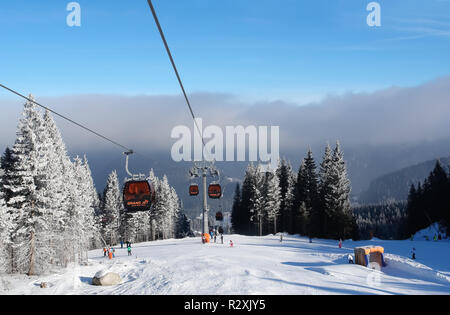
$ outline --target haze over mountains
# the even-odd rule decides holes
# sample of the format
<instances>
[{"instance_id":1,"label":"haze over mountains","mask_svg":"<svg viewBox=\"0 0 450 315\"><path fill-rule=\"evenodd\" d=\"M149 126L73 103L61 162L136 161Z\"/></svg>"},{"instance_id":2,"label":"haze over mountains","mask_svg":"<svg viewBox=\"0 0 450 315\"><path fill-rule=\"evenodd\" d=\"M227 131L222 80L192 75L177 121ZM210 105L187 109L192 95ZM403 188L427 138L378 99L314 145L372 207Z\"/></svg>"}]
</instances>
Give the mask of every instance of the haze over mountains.
<instances>
[{"instance_id":1,"label":"haze over mountains","mask_svg":"<svg viewBox=\"0 0 450 315\"><path fill-rule=\"evenodd\" d=\"M370 182L378 177L416 164L450 155L450 77L444 77L413 87L393 87L369 93L348 93L341 95L329 95L320 102L301 105L286 102L281 99L277 101L244 101L235 95L216 93L191 93L191 99L196 115L203 119L204 127L214 125L223 129L227 126L280 126L280 155L290 160L296 173L309 145L312 149L318 165L321 160L325 145L340 140L347 162L354 196L368 189ZM187 208L197 207L197 201L183 197L189 183L187 173L190 163L173 163L169 152L176 140L171 138L171 130L178 125L187 126L193 133L194 127L181 95L146 95L134 96L112 95L78 95L55 97L46 97L35 95L38 101L149 157L145 159L137 155L132 158L130 168L144 173L153 167L157 175L167 174L171 182L177 189ZM60 119L55 118L71 154L87 154L98 190L102 190L108 173L116 168L124 178L124 158L120 150ZM21 114L23 101L16 98L0 99L3 110L0 119L0 149L13 144L18 120ZM247 163L225 162L217 165L223 169L223 179L227 176L236 180L243 177ZM230 188L225 191L226 198L231 198L234 191ZM230 204L226 199L221 202Z\"/></svg>"}]
</instances>

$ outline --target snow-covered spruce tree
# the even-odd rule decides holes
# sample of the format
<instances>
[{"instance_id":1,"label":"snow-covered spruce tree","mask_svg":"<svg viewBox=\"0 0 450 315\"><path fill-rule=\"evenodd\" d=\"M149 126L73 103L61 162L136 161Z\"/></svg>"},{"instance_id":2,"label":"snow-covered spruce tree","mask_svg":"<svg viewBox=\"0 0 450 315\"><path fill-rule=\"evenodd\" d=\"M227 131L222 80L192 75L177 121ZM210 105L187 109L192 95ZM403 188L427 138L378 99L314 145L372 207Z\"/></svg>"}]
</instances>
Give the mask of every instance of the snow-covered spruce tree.
<instances>
[{"instance_id":1,"label":"snow-covered spruce tree","mask_svg":"<svg viewBox=\"0 0 450 315\"><path fill-rule=\"evenodd\" d=\"M170 238L175 238L176 236L176 225L178 218L180 214L181 208L180 206L181 204L175 189L173 188L175 187L170 187L170 208L169 219L170 225L169 229L170 233Z\"/></svg>"},{"instance_id":2,"label":"snow-covered spruce tree","mask_svg":"<svg viewBox=\"0 0 450 315\"><path fill-rule=\"evenodd\" d=\"M5 201L6 202L10 201L9 200L14 194L12 190L6 187L13 187L15 179L11 172L14 168L14 163L15 163L12 150L8 146L5 150L3 155L0 160L0 164L2 172L0 175L3 185L0 186L0 190L3 194Z\"/></svg>"},{"instance_id":3,"label":"snow-covered spruce tree","mask_svg":"<svg viewBox=\"0 0 450 315\"><path fill-rule=\"evenodd\" d=\"M235 232L240 234L247 235L254 235L254 222L256 222L256 218L252 215L253 204L252 200L256 199L255 198L255 189L254 191L255 183L254 185L256 171L256 167L251 162L247 168L245 174L244 180L242 185L241 200L239 210L239 225L232 225Z\"/></svg>"},{"instance_id":4,"label":"snow-covered spruce tree","mask_svg":"<svg viewBox=\"0 0 450 315\"><path fill-rule=\"evenodd\" d=\"M99 211L100 203L99 197L93 179L92 174L86 155L85 155L83 160L85 183L88 196L88 203L91 207L90 211L93 211L88 213L86 224L87 227L90 227L90 231L89 235L90 239L90 244L89 249L99 248L103 245L101 239L100 230L97 221L96 215Z\"/></svg>"},{"instance_id":5,"label":"snow-covered spruce tree","mask_svg":"<svg viewBox=\"0 0 450 315\"><path fill-rule=\"evenodd\" d=\"M3 267L0 267L4 272L10 273L14 270L13 263L14 262L13 255L14 255L13 246L11 235L14 230L13 219L13 212L7 207L7 203L14 194L11 188L14 187L15 178L12 173L14 169L14 162L12 150L7 147L0 161L0 206L1 210L0 225L0 236L3 241L0 246L1 248L0 258L3 262L1 263ZM7 265L3 264L7 263Z\"/></svg>"},{"instance_id":6,"label":"snow-covered spruce tree","mask_svg":"<svg viewBox=\"0 0 450 315\"><path fill-rule=\"evenodd\" d=\"M311 149L309 149L307 156L303 161L297 177L296 190L296 197L295 202L297 215L300 220L307 219L298 225L305 227L303 231L300 231L300 234L306 234L312 237L318 237L322 235L323 215L319 205L319 197L318 186L319 182L314 158Z\"/></svg>"},{"instance_id":7,"label":"snow-covered spruce tree","mask_svg":"<svg viewBox=\"0 0 450 315\"><path fill-rule=\"evenodd\" d=\"M327 147L321 169L321 203L324 210L325 216L324 220L326 229L324 232L324 237L339 239L344 239L352 236L353 224L353 216L350 203L350 196L351 188L342 151L341 152L340 144L337 140L336 146L330 159L330 149Z\"/></svg>"},{"instance_id":8,"label":"snow-covered spruce tree","mask_svg":"<svg viewBox=\"0 0 450 315\"><path fill-rule=\"evenodd\" d=\"M49 246L52 251L51 258L52 264L65 261L64 255L66 254L64 236L67 235L64 231L66 225L69 206L69 195L71 191L70 187L72 183L68 183L72 178L72 166L59 130L56 125L49 111L45 111L43 117L44 133L45 143L47 143L47 148L44 152L46 156L44 160L46 161L43 172L45 175L47 184L44 193L45 193L47 206L50 210L51 214L48 218L48 223L50 227L49 238Z\"/></svg>"},{"instance_id":9,"label":"snow-covered spruce tree","mask_svg":"<svg viewBox=\"0 0 450 315\"><path fill-rule=\"evenodd\" d=\"M156 224L156 233L159 238L166 239L169 232L169 222L171 202L170 200L171 196L171 192L167 177L164 175L162 180L159 182L156 193L157 199L154 210L154 217Z\"/></svg>"},{"instance_id":10,"label":"snow-covered spruce tree","mask_svg":"<svg viewBox=\"0 0 450 315\"><path fill-rule=\"evenodd\" d=\"M259 164L255 169L255 173L252 176L252 195L250 200L251 204L250 212L252 215L252 220L256 223L257 229L257 235L262 236L264 220L267 215L265 207L265 190L264 192L265 184L265 173L262 172L262 169Z\"/></svg>"},{"instance_id":11,"label":"snow-covered spruce tree","mask_svg":"<svg viewBox=\"0 0 450 315\"><path fill-rule=\"evenodd\" d=\"M104 201L102 219L103 220L102 233L104 239L108 244L113 245L117 243L119 239L120 215L123 208L122 195L120 190L119 179L115 170L109 175L106 187L104 191Z\"/></svg>"},{"instance_id":12,"label":"snow-covered spruce tree","mask_svg":"<svg viewBox=\"0 0 450 315\"><path fill-rule=\"evenodd\" d=\"M320 207L322 210L324 215L323 220L323 225L324 237L328 237L334 234L334 225L333 221L335 218L334 199L335 197L333 191L333 173L332 169L334 165L333 158L333 153L331 148L329 144L327 144L319 172L319 179Z\"/></svg>"},{"instance_id":13,"label":"snow-covered spruce tree","mask_svg":"<svg viewBox=\"0 0 450 315\"><path fill-rule=\"evenodd\" d=\"M94 225L94 203L95 205L94 195L92 191L92 179L84 161L77 156L73 162L74 199L73 197L74 204L70 209L69 221L66 228L66 230L73 236L70 237L73 248L74 261L78 263L87 261L87 252L90 247L95 230Z\"/></svg>"},{"instance_id":14,"label":"snow-covered spruce tree","mask_svg":"<svg viewBox=\"0 0 450 315\"><path fill-rule=\"evenodd\" d=\"M270 174L266 177L264 193L265 194L264 199L264 210L266 214L268 222L271 222L273 225L273 233L276 234L277 232L277 217L279 216L282 198L282 196L279 178L276 174Z\"/></svg>"},{"instance_id":15,"label":"snow-covered spruce tree","mask_svg":"<svg viewBox=\"0 0 450 315\"><path fill-rule=\"evenodd\" d=\"M78 208L79 202L78 197L80 194L77 176L78 178L80 171L75 170L75 166L69 158L65 144L53 118L49 111L45 111L44 116L45 127L48 136L52 144L51 157L52 162L47 166L52 173L54 177L51 181L53 185L47 190L53 207L53 215L51 219L54 233L51 238L50 242L55 249L56 259L61 265L66 266L70 262L80 262L81 256L80 257L81 247L79 246L79 239L75 237L79 232L77 231L79 210ZM82 163L78 158L78 164Z\"/></svg>"},{"instance_id":16,"label":"snow-covered spruce tree","mask_svg":"<svg viewBox=\"0 0 450 315\"><path fill-rule=\"evenodd\" d=\"M234 234L235 233L241 233L240 226L241 223L243 219L242 220L241 209L241 189L239 184L240 183L236 184L235 192L232 206L231 221L232 226Z\"/></svg>"},{"instance_id":17,"label":"snow-covered spruce tree","mask_svg":"<svg viewBox=\"0 0 450 315\"><path fill-rule=\"evenodd\" d=\"M3 192L0 189L0 274L10 272L10 266L11 268L10 259L11 257L10 252L11 240L10 236L13 229L13 225L11 220L11 216L7 209L6 203ZM0 186L2 186L2 181L0 177Z\"/></svg>"},{"instance_id":18,"label":"snow-covered spruce tree","mask_svg":"<svg viewBox=\"0 0 450 315\"><path fill-rule=\"evenodd\" d=\"M183 213L180 212L177 222L176 227L176 233L175 238L180 239L188 237L193 237L194 235L191 229L190 225L190 221L187 216Z\"/></svg>"},{"instance_id":19,"label":"snow-covered spruce tree","mask_svg":"<svg viewBox=\"0 0 450 315\"><path fill-rule=\"evenodd\" d=\"M13 180L4 186L15 195L8 200L8 206L12 208L14 228L12 235L14 246L14 271L31 275L42 273L48 270L53 256L52 247L50 242L52 227L52 210L49 206L50 201L47 190L51 183L52 174L48 174L48 166L51 148L51 144L47 135L45 125L41 115L32 101L27 101L24 106L23 117L19 122L16 141L12 150L15 163L10 175ZM33 101L33 95L28 96Z\"/></svg>"},{"instance_id":20,"label":"snow-covered spruce tree","mask_svg":"<svg viewBox=\"0 0 450 315\"><path fill-rule=\"evenodd\" d=\"M176 224L179 213L181 209L180 207L181 203L176 193L174 188L170 186L166 175L161 179L154 178L156 190L156 201L150 215L151 231L152 234L151 239L161 239L174 238L176 231Z\"/></svg>"},{"instance_id":21,"label":"snow-covered spruce tree","mask_svg":"<svg viewBox=\"0 0 450 315\"><path fill-rule=\"evenodd\" d=\"M154 209L155 209L155 204L152 211L149 214L149 229L150 233L149 237L152 241L156 240L156 217ZM157 202L158 195L157 197L159 182L159 178L156 177L152 168L149 173L149 178L153 186L153 188L155 192L155 202Z\"/></svg>"},{"instance_id":22,"label":"snow-covered spruce tree","mask_svg":"<svg viewBox=\"0 0 450 315\"><path fill-rule=\"evenodd\" d=\"M279 221L280 231L295 233L296 229L295 226L296 220L294 219L293 208L294 201L295 179L290 163L283 158L279 163L276 173L278 177L279 181L279 185L281 190L280 203L280 219Z\"/></svg>"},{"instance_id":23,"label":"snow-covered spruce tree","mask_svg":"<svg viewBox=\"0 0 450 315\"><path fill-rule=\"evenodd\" d=\"M303 159L300 166L298 174L296 178L294 190L294 199L292 212L295 223L295 229L294 233L297 233L303 235L307 234L307 224L309 216L308 208L307 210L306 205L306 184L307 178L306 173L305 160Z\"/></svg>"}]
</instances>

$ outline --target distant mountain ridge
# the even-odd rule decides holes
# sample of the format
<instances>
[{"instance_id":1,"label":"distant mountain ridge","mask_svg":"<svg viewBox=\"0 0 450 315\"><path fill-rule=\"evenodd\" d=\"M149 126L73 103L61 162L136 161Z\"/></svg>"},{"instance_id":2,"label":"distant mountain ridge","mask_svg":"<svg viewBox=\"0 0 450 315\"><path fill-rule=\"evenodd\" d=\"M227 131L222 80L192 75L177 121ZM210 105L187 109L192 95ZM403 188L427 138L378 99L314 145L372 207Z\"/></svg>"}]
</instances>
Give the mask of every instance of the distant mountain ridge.
<instances>
[{"instance_id":1,"label":"distant mountain ridge","mask_svg":"<svg viewBox=\"0 0 450 315\"><path fill-rule=\"evenodd\" d=\"M450 156L437 159L431 160L408 167L402 169L379 177L371 182L368 189L359 196L359 202L369 204L392 200L406 200L408 196L409 190L412 184L416 184L420 181L421 183L428 176L435 166L437 160L439 160L448 173L448 169L450 162Z\"/></svg>"}]
</instances>

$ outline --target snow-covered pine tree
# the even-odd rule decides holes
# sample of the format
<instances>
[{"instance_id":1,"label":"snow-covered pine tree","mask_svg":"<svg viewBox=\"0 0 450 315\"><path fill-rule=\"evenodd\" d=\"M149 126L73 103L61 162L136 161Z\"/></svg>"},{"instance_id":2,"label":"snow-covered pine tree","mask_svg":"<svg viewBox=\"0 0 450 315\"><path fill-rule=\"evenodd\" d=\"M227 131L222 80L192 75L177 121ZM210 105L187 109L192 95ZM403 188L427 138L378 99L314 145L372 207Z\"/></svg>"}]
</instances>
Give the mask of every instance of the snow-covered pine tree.
<instances>
[{"instance_id":1,"label":"snow-covered pine tree","mask_svg":"<svg viewBox=\"0 0 450 315\"><path fill-rule=\"evenodd\" d=\"M156 240L156 218L155 205L153 205L153 209L149 214L149 219L150 239L152 241ZM149 178L155 192L155 202L157 202L158 194L157 196L159 183L159 178L156 177L152 168L149 173Z\"/></svg>"},{"instance_id":2,"label":"snow-covered pine tree","mask_svg":"<svg viewBox=\"0 0 450 315\"><path fill-rule=\"evenodd\" d=\"M88 196L88 203L91 207L88 214L86 224L87 227L90 227L90 244L89 249L98 248L102 246L101 237L99 227L97 223L96 215L99 211L100 202L98 194L92 177L92 173L86 155L85 155L83 160L85 183Z\"/></svg>"},{"instance_id":3,"label":"snow-covered pine tree","mask_svg":"<svg viewBox=\"0 0 450 315\"><path fill-rule=\"evenodd\" d=\"M255 168L255 172L252 177L253 178L252 183L252 192L250 213L252 214L253 218L253 222L255 222L257 226L258 230L257 231L257 235L262 236L263 226L264 220L267 215L265 207L265 190L264 192L265 184L265 173L263 173L260 164Z\"/></svg>"},{"instance_id":4,"label":"snow-covered pine tree","mask_svg":"<svg viewBox=\"0 0 450 315\"><path fill-rule=\"evenodd\" d=\"M70 221L66 229L77 236L72 240L74 255L74 261L78 263L87 261L87 252L91 246L95 231L94 223L95 203L93 188L92 178L86 161L77 156L73 162L74 174L74 200L75 204L71 208L70 217Z\"/></svg>"},{"instance_id":5,"label":"snow-covered pine tree","mask_svg":"<svg viewBox=\"0 0 450 315\"><path fill-rule=\"evenodd\" d=\"M3 184L0 189L4 196L5 202L8 202L10 198L14 195L13 191L11 189L7 189L7 187L14 187L14 178L11 172L14 168L14 163L13 152L8 146L5 150L3 155L0 160L0 166L3 173L0 176Z\"/></svg>"},{"instance_id":6,"label":"snow-covered pine tree","mask_svg":"<svg viewBox=\"0 0 450 315\"><path fill-rule=\"evenodd\" d=\"M292 212L295 223L296 228L294 232L303 235L307 234L306 231L307 225L307 221L309 214L306 208L305 199L306 201L306 172L305 161L303 158L296 178L294 190L294 197L293 208Z\"/></svg>"},{"instance_id":7,"label":"snow-covered pine tree","mask_svg":"<svg viewBox=\"0 0 450 315\"><path fill-rule=\"evenodd\" d=\"M304 221L299 223L300 227L305 226L304 230L299 232L302 234L308 234L309 236L316 237L322 235L322 224L323 216L319 207L318 178L315 161L311 149L309 149L306 157L303 161L297 177L296 190L296 200L295 202L297 214L297 218Z\"/></svg>"},{"instance_id":8,"label":"snow-covered pine tree","mask_svg":"<svg viewBox=\"0 0 450 315\"><path fill-rule=\"evenodd\" d=\"M265 192L264 201L264 210L267 216L267 220L273 224L273 234L277 234L277 218L280 214L280 210L282 197L280 184L279 177L275 174L269 174L266 178L265 185L264 194Z\"/></svg>"},{"instance_id":9,"label":"snow-covered pine tree","mask_svg":"<svg viewBox=\"0 0 450 315\"><path fill-rule=\"evenodd\" d=\"M14 265L15 271L32 275L47 271L51 262L52 253L49 241L51 209L48 208L49 202L46 192L51 177L47 168L50 146L42 117L33 101L34 97L30 94L29 99L24 106L23 117L19 122L16 141L12 150L15 162L10 174L12 180L4 186L15 195L8 200L8 206L14 208L13 213L14 230L12 235L14 244Z\"/></svg>"},{"instance_id":10,"label":"snow-covered pine tree","mask_svg":"<svg viewBox=\"0 0 450 315\"><path fill-rule=\"evenodd\" d=\"M239 184L240 183L236 184L235 192L232 206L231 221L232 228L235 234L236 233L241 233L240 226L243 219L242 220L241 209L241 189Z\"/></svg>"},{"instance_id":11,"label":"snow-covered pine tree","mask_svg":"<svg viewBox=\"0 0 450 315\"><path fill-rule=\"evenodd\" d=\"M52 264L62 260L65 253L64 247L60 246L65 243L63 239L65 234L64 230L67 217L68 202L71 189L69 186L73 183L67 183L72 178L68 175L72 174L72 166L59 130L56 125L49 111L45 111L43 117L43 123L44 131L42 137L42 142L46 144L45 150L41 151L41 157L45 163L42 173L45 178L46 184L44 195L46 199L46 206L49 210L49 215L47 219L49 226L48 241L51 259Z\"/></svg>"},{"instance_id":12,"label":"snow-covered pine tree","mask_svg":"<svg viewBox=\"0 0 450 315\"><path fill-rule=\"evenodd\" d=\"M43 116L46 132L51 143L50 157L51 161L47 166L48 170L53 174L52 183L47 192L52 206L52 216L51 220L53 228L53 232L50 241L56 252L56 259L65 267L69 262L80 261L80 248L78 240L75 236L79 233L76 228L78 219L78 208L79 202L78 197L80 194L78 181L77 177L81 171L82 166L78 165L81 170L76 171L74 165L68 156L66 147L59 130L52 116L49 111L45 111ZM78 159L78 164L82 161Z\"/></svg>"},{"instance_id":13,"label":"snow-covered pine tree","mask_svg":"<svg viewBox=\"0 0 450 315\"><path fill-rule=\"evenodd\" d=\"M255 182L256 167L251 162L247 168L245 174L244 180L242 185L241 200L239 209L240 213L239 218L239 226L232 226L235 232L246 235L254 235L254 225L257 220L254 216L252 212L253 206L253 201L251 201L255 199L254 181Z\"/></svg>"},{"instance_id":14,"label":"snow-covered pine tree","mask_svg":"<svg viewBox=\"0 0 450 315\"><path fill-rule=\"evenodd\" d=\"M3 155L0 160L0 236L2 241L0 245L0 273L3 272L11 273L13 269L13 245L11 235L14 230L12 210L7 208L7 203L14 194L11 188L14 181L14 177L12 173L14 166L13 154L12 150L7 147Z\"/></svg>"},{"instance_id":15,"label":"snow-covered pine tree","mask_svg":"<svg viewBox=\"0 0 450 315\"><path fill-rule=\"evenodd\" d=\"M152 184L155 191L156 191L158 186L159 180L155 174L153 169L150 169L149 174L149 179Z\"/></svg>"},{"instance_id":16,"label":"snow-covered pine tree","mask_svg":"<svg viewBox=\"0 0 450 315\"><path fill-rule=\"evenodd\" d=\"M175 238L180 239L188 237L193 237L194 235L191 229L190 225L190 221L186 215L185 213L180 212L180 213L177 220L176 229L176 233Z\"/></svg>"},{"instance_id":17,"label":"snow-covered pine tree","mask_svg":"<svg viewBox=\"0 0 450 315\"><path fill-rule=\"evenodd\" d=\"M285 232L294 233L296 229L295 228L295 223L293 211L294 198L295 182L295 177L293 173L292 168L289 162L284 159L279 161L278 167L276 171L279 181L279 185L281 190L280 203L280 208L279 221L280 230Z\"/></svg>"},{"instance_id":18,"label":"snow-covered pine tree","mask_svg":"<svg viewBox=\"0 0 450 315\"><path fill-rule=\"evenodd\" d=\"M333 153L331 148L329 144L327 144L319 172L319 185L320 203L320 207L324 214L323 219L323 227L324 235L321 235L327 237L333 233L330 233L333 227L333 221L335 217L334 195L333 188L333 174L336 173L331 170L334 166L333 157Z\"/></svg>"},{"instance_id":19,"label":"snow-covered pine tree","mask_svg":"<svg viewBox=\"0 0 450 315\"><path fill-rule=\"evenodd\" d=\"M10 271L10 256L11 258L10 252L11 240L10 236L13 229L13 226L10 214L7 209L6 203L3 192L0 189L0 274L5 273ZM2 180L0 177L0 186L2 186Z\"/></svg>"},{"instance_id":20,"label":"snow-covered pine tree","mask_svg":"<svg viewBox=\"0 0 450 315\"><path fill-rule=\"evenodd\" d=\"M176 224L181 210L180 205L180 201L174 187L170 187L170 214L169 212L170 218L170 237L175 239L176 235Z\"/></svg>"},{"instance_id":21,"label":"snow-covered pine tree","mask_svg":"<svg viewBox=\"0 0 450 315\"><path fill-rule=\"evenodd\" d=\"M157 229L157 233L162 239L166 239L168 235L170 230L171 212L171 207L172 203L170 199L171 197L171 191L169 183L166 175L164 175L162 180L158 184L157 196L157 200L155 210L155 218Z\"/></svg>"},{"instance_id":22,"label":"snow-covered pine tree","mask_svg":"<svg viewBox=\"0 0 450 315\"><path fill-rule=\"evenodd\" d=\"M323 194L322 199L325 206L326 222L327 222L325 234L325 237L328 237L338 239L351 237L353 228L352 225L353 217L350 202L350 196L351 188L347 173L345 162L339 141L337 141L335 149L334 149L331 161L324 172L322 182L323 180L322 187Z\"/></svg>"},{"instance_id":23,"label":"snow-covered pine tree","mask_svg":"<svg viewBox=\"0 0 450 315\"><path fill-rule=\"evenodd\" d=\"M119 239L120 218L120 214L123 208L122 195L120 189L119 180L115 169L108 177L107 184L104 193L103 218L103 228L102 233L103 237L108 244L113 245L117 243Z\"/></svg>"}]
</instances>

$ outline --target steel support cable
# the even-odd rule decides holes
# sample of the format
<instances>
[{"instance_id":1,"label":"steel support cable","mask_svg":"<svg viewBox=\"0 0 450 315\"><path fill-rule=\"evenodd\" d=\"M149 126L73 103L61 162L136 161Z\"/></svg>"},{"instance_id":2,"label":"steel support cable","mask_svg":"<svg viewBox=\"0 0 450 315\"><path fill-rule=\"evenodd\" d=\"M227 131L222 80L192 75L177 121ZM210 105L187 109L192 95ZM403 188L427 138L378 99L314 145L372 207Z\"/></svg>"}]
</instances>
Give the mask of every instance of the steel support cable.
<instances>
[{"instance_id":1,"label":"steel support cable","mask_svg":"<svg viewBox=\"0 0 450 315\"><path fill-rule=\"evenodd\" d=\"M180 76L173 58L169 47L167 42L163 31L158 18L154 7L151 0L148 0L148 3L153 16L154 20L156 24L160 35L165 47L166 51L168 55L179 84L181 88L183 94L196 127L201 137L203 145L204 148L205 144L202 131L200 129L197 123L196 118L191 105Z\"/></svg>"},{"instance_id":2,"label":"steel support cable","mask_svg":"<svg viewBox=\"0 0 450 315\"><path fill-rule=\"evenodd\" d=\"M71 119L64 115L60 114L57 112L51 109L50 108L39 103L8 87L0 83L0 87L36 105L47 110L52 113L69 122L97 136L115 145L127 151L133 151L133 150L124 145L120 144L120 143L109 138L83 125Z\"/></svg>"}]
</instances>

